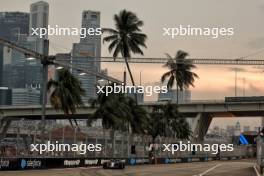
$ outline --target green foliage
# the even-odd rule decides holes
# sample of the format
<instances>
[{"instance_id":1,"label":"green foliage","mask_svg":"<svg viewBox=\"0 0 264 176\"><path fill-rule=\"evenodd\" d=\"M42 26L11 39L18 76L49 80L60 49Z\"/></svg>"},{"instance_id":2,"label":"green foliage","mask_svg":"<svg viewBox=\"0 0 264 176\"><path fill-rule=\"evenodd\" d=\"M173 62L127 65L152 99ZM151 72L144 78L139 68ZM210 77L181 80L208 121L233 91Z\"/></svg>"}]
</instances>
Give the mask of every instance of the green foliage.
<instances>
[{"instance_id":1,"label":"green foliage","mask_svg":"<svg viewBox=\"0 0 264 176\"><path fill-rule=\"evenodd\" d=\"M47 87L49 92L51 92L50 100L51 104L54 108L58 110L59 109L63 110L66 115L73 114L76 112L76 108L82 105L83 105L82 99L81 98L85 93L84 89L81 86L81 82L73 75L72 75L70 71L66 69L60 69L62 70L58 70L56 80L50 79L47 85Z\"/></svg>"},{"instance_id":2,"label":"green foliage","mask_svg":"<svg viewBox=\"0 0 264 176\"><path fill-rule=\"evenodd\" d=\"M168 104L160 107L156 107L157 111L151 114L151 117L149 121L149 126L148 131L150 136L151 135L153 139L153 141L155 140L157 136L174 137L178 138L179 139L189 139L192 133L189 125L183 116L179 114L177 106L178 105Z\"/></svg>"},{"instance_id":3,"label":"green foliage","mask_svg":"<svg viewBox=\"0 0 264 176\"><path fill-rule=\"evenodd\" d=\"M195 78L198 78L198 75L196 73L192 72L192 69L196 68L195 65L192 64L191 61L187 60L186 58L189 54L183 51L179 50L176 55L175 58L173 58L168 54L166 54L169 59L169 60L164 66L170 69L169 70L169 71L163 74L162 78L161 76L161 81L163 82L168 79L168 83L167 84L168 88L172 88L174 86L175 80L176 82L177 88L179 88L181 90L189 88L189 86L193 86L194 88L194 84Z\"/></svg>"},{"instance_id":4,"label":"green foliage","mask_svg":"<svg viewBox=\"0 0 264 176\"><path fill-rule=\"evenodd\" d=\"M107 97L105 93L100 93L97 99L91 102L93 106L97 108L96 112L93 115L89 120L89 123L97 119L102 119L102 124L105 129L110 129L126 131L132 130L132 133L144 133L146 128L148 116L147 112L140 106L137 105L134 99L131 98L120 93L119 94L113 93L109 94Z\"/></svg>"},{"instance_id":5,"label":"green foliage","mask_svg":"<svg viewBox=\"0 0 264 176\"><path fill-rule=\"evenodd\" d=\"M120 53L123 58L124 58L126 66L128 70L133 87L134 85L135 87L135 82L127 59L131 57L131 52L134 54L138 54L143 55L143 51L142 51L141 47L145 47L146 48L145 42L147 38L145 34L141 32L141 28L143 25L143 21L139 20L139 18L132 12L125 10L123 10L118 13L120 14L115 14L114 17L115 29L108 28L102 29L103 33L107 33L109 35L103 38L103 42L108 42L109 44L108 49L110 53L113 51L113 57L116 58ZM135 99L137 103L137 96L135 96Z\"/></svg>"},{"instance_id":6,"label":"green foliage","mask_svg":"<svg viewBox=\"0 0 264 176\"><path fill-rule=\"evenodd\" d=\"M108 33L109 35L103 38L103 42L109 42L109 47L108 47L110 54L113 50L113 57L117 57L120 53L122 57L126 58L130 58L131 56L131 52L135 54L139 54L143 55L143 52L140 47L146 47L145 42L147 37L145 34L141 33L141 29L140 29L143 25L144 23L132 12L125 10L123 10L118 13L114 15L115 29L106 28L102 30L104 33Z\"/></svg>"}]
</instances>

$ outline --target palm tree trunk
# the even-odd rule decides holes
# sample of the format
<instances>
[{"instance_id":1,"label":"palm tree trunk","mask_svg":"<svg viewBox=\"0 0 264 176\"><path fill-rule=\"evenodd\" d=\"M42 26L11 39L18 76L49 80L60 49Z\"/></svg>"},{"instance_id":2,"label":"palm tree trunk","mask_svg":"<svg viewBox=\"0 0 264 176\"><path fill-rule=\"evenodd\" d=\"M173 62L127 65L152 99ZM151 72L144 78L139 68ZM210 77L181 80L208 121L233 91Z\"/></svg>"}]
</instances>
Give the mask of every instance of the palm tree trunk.
<instances>
[{"instance_id":1,"label":"palm tree trunk","mask_svg":"<svg viewBox=\"0 0 264 176\"><path fill-rule=\"evenodd\" d=\"M135 84L134 80L130 67L128 63L127 57L125 57L125 63L129 73L131 81L133 86L135 86ZM135 98L136 104L138 104L137 97L137 93L134 94Z\"/></svg>"},{"instance_id":2,"label":"palm tree trunk","mask_svg":"<svg viewBox=\"0 0 264 176\"><path fill-rule=\"evenodd\" d=\"M124 137L125 139L124 131L121 131L121 135L122 133L121 137L122 135L121 147L122 148L121 157L125 157L124 152Z\"/></svg>"},{"instance_id":3,"label":"palm tree trunk","mask_svg":"<svg viewBox=\"0 0 264 176\"><path fill-rule=\"evenodd\" d=\"M128 130L127 135L127 157L131 156L130 155L130 133Z\"/></svg>"},{"instance_id":4,"label":"palm tree trunk","mask_svg":"<svg viewBox=\"0 0 264 176\"><path fill-rule=\"evenodd\" d=\"M115 144L116 144L115 141L115 131L113 128L111 131L112 147L112 153L113 151L112 157L115 157L115 147L116 149Z\"/></svg>"},{"instance_id":5,"label":"palm tree trunk","mask_svg":"<svg viewBox=\"0 0 264 176\"><path fill-rule=\"evenodd\" d=\"M103 129L104 143L104 157L106 157L107 149L107 142L108 144L107 140L106 135L106 130L104 127Z\"/></svg>"},{"instance_id":6,"label":"palm tree trunk","mask_svg":"<svg viewBox=\"0 0 264 176\"><path fill-rule=\"evenodd\" d=\"M176 85L177 99L177 106L179 103L179 87L177 82L176 81Z\"/></svg>"}]
</instances>

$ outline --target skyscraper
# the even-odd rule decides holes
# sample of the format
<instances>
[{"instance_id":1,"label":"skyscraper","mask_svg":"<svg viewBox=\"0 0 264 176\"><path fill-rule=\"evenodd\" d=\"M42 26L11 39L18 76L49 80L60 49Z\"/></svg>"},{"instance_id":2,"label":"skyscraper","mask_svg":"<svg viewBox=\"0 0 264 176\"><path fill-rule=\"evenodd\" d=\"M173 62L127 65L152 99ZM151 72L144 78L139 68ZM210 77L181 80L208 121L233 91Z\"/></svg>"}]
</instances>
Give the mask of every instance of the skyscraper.
<instances>
[{"instance_id":1,"label":"skyscraper","mask_svg":"<svg viewBox=\"0 0 264 176\"><path fill-rule=\"evenodd\" d=\"M191 91L189 90L181 90L183 91L179 90L178 93L178 97L177 94L177 90L173 89L169 89L167 93L159 93L158 96L158 101L168 101L177 102L177 98L179 98L178 103L185 103L190 102L191 98Z\"/></svg>"},{"instance_id":2,"label":"skyscraper","mask_svg":"<svg viewBox=\"0 0 264 176\"><path fill-rule=\"evenodd\" d=\"M89 28L93 28L95 30L98 28L100 28L100 12L87 10L82 12L82 28L86 28L88 30ZM84 43L93 44L95 48L95 52L94 56L95 56L97 60L100 60L101 54L101 35L86 35L86 37L80 39L80 43ZM101 66L100 62L96 62L94 63L98 72L100 72Z\"/></svg>"},{"instance_id":3,"label":"skyscraper","mask_svg":"<svg viewBox=\"0 0 264 176\"><path fill-rule=\"evenodd\" d=\"M77 65L82 67L90 71L95 72L100 72L101 67L99 62L97 61L100 59L101 55L101 36L99 35L88 35L85 37L80 36L80 43L75 43L73 44L72 55L72 64L77 66ZM86 94L83 98L83 103L88 103L89 99L93 99L96 98L96 90L97 80L96 76L92 75L85 75L80 72L82 71L74 70L73 69L73 74L78 77L82 84L82 87L86 90ZM87 28L85 29L93 28L95 29L100 27L100 12L88 11L83 11L82 16L82 28Z\"/></svg>"},{"instance_id":4,"label":"skyscraper","mask_svg":"<svg viewBox=\"0 0 264 176\"><path fill-rule=\"evenodd\" d=\"M49 36L45 36L44 39L37 36L31 36L31 28L44 28L48 27L48 23L49 7L48 3L42 1L34 3L30 6L30 14L26 13L26 14L18 12L14 13L2 13L0 20L4 22L3 29L1 25L0 34L3 33L4 38L13 42L20 46L27 48L42 54L48 54L44 44L48 37ZM35 90L39 89L42 81L42 66L39 60L34 60L28 61L23 53L10 49L4 46L2 50L3 55L2 62L3 67L0 71L3 76L2 83L2 87L7 87L11 89L20 89L19 94L14 93L17 91L12 91L12 100L16 100L16 104L22 103L30 95L27 91L33 92L40 97L40 92ZM16 98L16 96L22 96L23 93L24 99ZM16 23L16 25L10 23L9 25L10 21ZM1 48L0 51L1 54ZM1 62L1 56L0 59Z\"/></svg>"},{"instance_id":5,"label":"skyscraper","mask_svg":"<svg viewBox=\"0 0 264 176\"><path fill-rule=\"evenodd\" d=\"M30 9L30 17L29 30L30 34L32 34L32 28L36 29L37 28L46 28L48 27L49 11L49 5L48 3L43 1L41 1L31 4ZM47 34L41 38L38 37L40 36L33 36L31 35L31 40L36 40L37 45L36 50L38 52L43 54L44 52L44 40L49 38Z\"/></svg>"},{"instance_id":6,"label":"skyscraper","mask_svg":"<svg viewBox=\"0 0 264 176\"><path fill-rule=\"evenodd\" d=\"M21 34L28 34L29 32L28 28L29 24L29 13L15 12L0 12L0 38L2 38L14 42L18 40L18 35ZM4 48L1 44L0 49L0 86L4 86L2 78L3 78L3 72L4 52Z\"/></svg>"},{"instance_id":7,"label":"skyscraper","mask_svg":"<svg viewBox=\"0 0 264 176\"><path fill-rule=\"evenodd\" d=\"M13 89L12 90L12 105L34 105L39 104L40 100L40 91L36 89L26 88L15 88Z\"/></svg>"},{"instance_id":8,"label":"skyscraper","mask_svg":"<svg viewBox=\"0 0 264 176\"><path fill-rule=\"evenodd\" d=\"M32 32L32 28L47 28L48 26L49 9L49 5L48 3L43 1L41 1L31 4L30 9L30 19L29 30L31 34ZM43 37L46 39L48 38L48 35L47 35Z\"/></svg>"}]
</instances>

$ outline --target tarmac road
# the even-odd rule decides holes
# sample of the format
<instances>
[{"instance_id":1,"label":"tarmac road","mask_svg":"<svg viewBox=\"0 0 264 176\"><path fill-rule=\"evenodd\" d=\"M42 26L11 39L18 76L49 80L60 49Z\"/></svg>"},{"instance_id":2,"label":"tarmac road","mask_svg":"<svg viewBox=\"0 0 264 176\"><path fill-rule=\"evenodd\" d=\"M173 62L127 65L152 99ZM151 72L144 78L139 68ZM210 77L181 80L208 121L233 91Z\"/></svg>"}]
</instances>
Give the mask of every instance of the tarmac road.
<instances>
[{"instance_id":1,"label":"tarmac road","mask_svg":"<svg viewBox=\"0 0 264 176\"><path fill-rule=\"evenodd\" d=\"M255 165L254 161L244 160L238 160L236 161L217 161L205 162L183 163L172 164L150 165L128 166L123 170L105 170L100 167L88 168L81 168L61 169L39 170L15 171L0 171L0 176L257 176L257 175L253 167Z\"/></svg>"},{"instance_id":2,"label":"tarmac road","mask_svg":"<svg viewBox=\"0 0 264 176\"><path fill-rule=\"evenodd\" d=\"M128 167L124 170L109 170L97 169L84 171L87 176L257 176L257 175L253 167L255 162L249 161L214 161L212 162L205 162L187 163L183 163L164 165L153 165L131 166Z\"/></svg>"}]
</instances>

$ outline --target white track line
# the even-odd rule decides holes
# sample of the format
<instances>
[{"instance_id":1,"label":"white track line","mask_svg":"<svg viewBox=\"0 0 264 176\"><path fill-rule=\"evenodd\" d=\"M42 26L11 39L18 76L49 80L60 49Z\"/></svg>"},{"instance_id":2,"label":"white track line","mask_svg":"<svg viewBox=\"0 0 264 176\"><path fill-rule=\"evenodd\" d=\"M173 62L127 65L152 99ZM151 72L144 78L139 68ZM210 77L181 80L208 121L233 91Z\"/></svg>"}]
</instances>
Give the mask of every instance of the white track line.
<instances>
[{"instance_id":1,"label":"white track line","mask_svg":"<svg viewBox=\"0 0 264 176\"><path fill-rule=\"evenodd\" d=\"M220 166L223 164L218 164L212 167L200 174L196 175L193 176L203 176L208 173Z\"/></svg>"},{"instance_id":2,"label":"white track line","mask_svg":"<svg viewBox=\"0 0 264 176\"><path fill-rule=\"evenodd\" d=\"M255 165L253 167L255 171L257 176L261 176L261 175L258 171Z\"/></svg>"}]
</instances>

